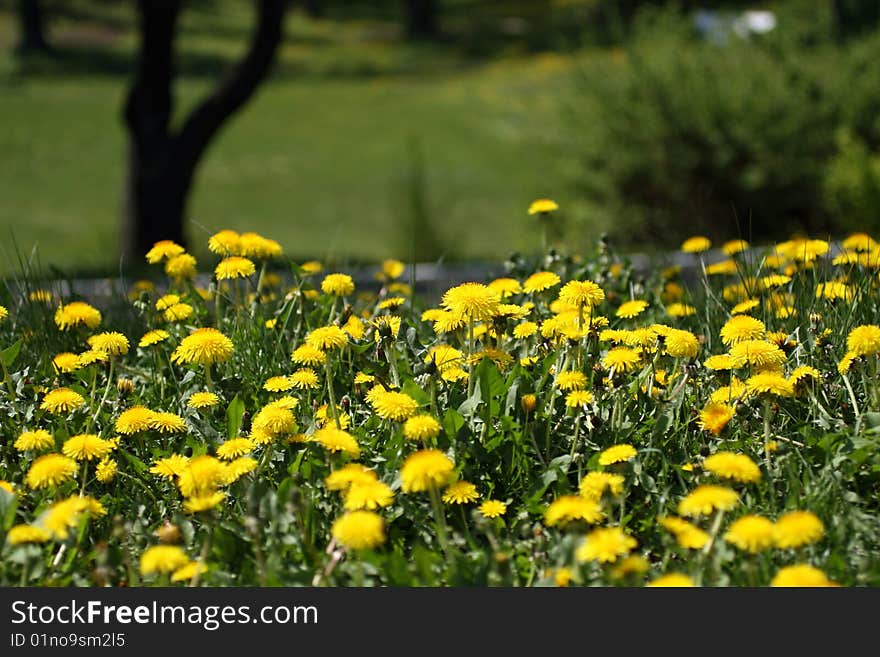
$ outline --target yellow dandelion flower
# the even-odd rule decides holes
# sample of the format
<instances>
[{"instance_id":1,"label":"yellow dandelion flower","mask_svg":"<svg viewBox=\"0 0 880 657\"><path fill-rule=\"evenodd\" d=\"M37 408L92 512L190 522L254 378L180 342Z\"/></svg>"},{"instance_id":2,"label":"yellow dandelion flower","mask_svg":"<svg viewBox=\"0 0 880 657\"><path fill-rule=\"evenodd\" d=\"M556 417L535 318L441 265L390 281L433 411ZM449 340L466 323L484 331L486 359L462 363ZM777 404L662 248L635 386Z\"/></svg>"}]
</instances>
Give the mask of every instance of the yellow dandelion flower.
<instances>
[{"instance_id":1,"label":"yellow dandelion flower","mask_svg":"<svg viewBox=\"0 0 880 657\"><path fill-rule=\"evenodd\" d=\"M774 343L764 340L743 340L733 345L729 353L736 368L750 366L759 369L777 368L785 362L786 358L785 353Z\"/></svg>"},{"instance_id":2,"label":"yellow dandelion flower","mask_svg":"<svg viewBox=\"0 0 880 657\"><path fill-rule=\"evenodd\" d=\"M142 575L146 575L171 573L183 567L189 563L189 559L184 551L181 547L173 545L157 545L146 549L142 554L140 558L140 571Z\"/></svg>"},{"instance_id":3,"label":"yellow dandelion flower","mask_svg":"<svg viewBox=\"0 0 880 657\"><path fill-rule=\"evenodd\" d=\"M738 269L737 264L734 260L727 259L706 266L705 269L706 274L710 276L717 275L732 275L737 273Z\"/></svg>"},{"instance_id":4,"label":"yellow dandelion flower","mask_svg":"<svg viewBox=\"0 0 880 657\"><path fill-rule=\"evenodd\" d=\"M665 588L672 587L695 587L696 585L692 578L682 573L669 573L656 578L645 585L648 587L661 587Z\"/></svg>"},{"instance_id":5,"label":"yellow dandelion flower","mask_svg":"<svg viewBox=\"0 0 880 657\"><path fill-rule=\"evenodd\" d=\"M348 511L354 511L362 509L373 510L388 506L394 501L394 494L391 488L386 484L377 480L367 482L353 483L344 491L344 508Z\"/></svg>"},{"instance_id":6,"label":"yellow dandelion flower","mask_svg":"<svg viewBox=\"0 0 880 657\"><path fill-rule=\"evenodd\" d=\"M62 453L66 456L80 461L85 460L101 459L112 451L115 446L111 441L105 440L94 434L80 434L71 437L65 441L62 447Z\"/></svg>"},{"instance_id":7,"label":"yellow dandelion flower","mask_svg":"<svg viewBox=\"0 0 880 657\"><path fill-rule=\"evenodd\" d=\"M846 341L848 352L857 356L869 356L875 354L880 353L880 326L874 325L861 325L851 330L848 335Z\"/></svg>"},{"instance_id":8,"label":"yellow dandelion flower","mask_svg":"<svg viewBox=\"0 0 880 657\"><path fill-rule=\"evenodd\" d=\"M498 311L501 299L500 294L487 286L479 283L467 282L447 290L442 297L441 306L456 318L463 321L479 321L490 320Z\"/></svg>"},{"instance_id":9,"label":"yellow dandelion flower","mask_svg":"<svg viewBox=\"0 0 880 657\"><path fill-rule=\"evenodd\" d=\"M171 240L161 240L154 243L152 247L146 254L146 259L149 264L156 264L164 260L184 253L184 247Z\"/></svg>"},{"instance_id":10,"label":"yellow dandelion flower","mask_svg":"<svg viewBox=\"0 0 880 657\"><path fill-rule=\"evenodd\" d=\"M701 236L694 236L687 239L681 244L680 249L682 252L689 253L701 253L707 251L711 248L711 242L707 237Z\"/></svg>"},{"instance_id":11,"label":"yellow dandelion flower","mask_svg":"<svg viewBox=\"0 0 880 657\"><path fill-rule=\"evenodd\" d=\"M143 406L135 406L122 412L115 422L115 431L122 434L131 435L151 428L155 412Z\"/></svg>"},{"instance_id":12,"label":"yellow dandelion flower","mask_svg":"<svg viewBox=\"0 0 880 657\"><path fill-rule=\"evenodd\" d=\"M116 461L104 457L96 466L96 477L99 482L104 483L108 483L114 479L117 471L117 465Z\"/></svg>"},{"instance_id":13,"label":"yellow dandelion flower","mask_svg":"<svg viewBox=\"0 0 880 657\"><path fill-rule=\"evenodd\" d=\"M605 292L600 286L593 282L588 280L583 281L571 280L564 285L560 290L558 298L562 303L572 306L590 308L598 305L605 299Z\"/></svg>"},{"instance_id":14,"label":"yellow dandelion flower","mask_svg":"<svg viewBox=\"0 0 880 657\"><path fill-rule=\"evenodd\" d=\"M771 587L808 587L812 588L823 587L835 587L840 585L828 578L824 572L808 564L797 564L790 566L786 566L777 571L770 584Z\"/></svg>"},{"instance_id":15,"label":"yellow dandelion flower","mask_svg":"<svg viewBox=\"0 0 880 657\"><path fill-rule=\"evenodd\" d=\"M741 550L752 553L756 553L765 550L773 545L774 529L774 522L764 517L756 515L745 515L733 522L724 535L724 539Z\"/></svg>"},{"instance_id":16,"label":"yellow dandelion flower","mask_svg":"<svg viewBox=\"0 0 880 657\"><path fill-rule=\"evenodd\" d=\"M579 483L579 491L580 495L588 499L598 502L602 497L606 491L615 496L623 494L624 477L618 474L600 471L587 472Z\"/></svg>"},{"instance_id":17,"label":"yellow dandelion flower","mask_svg":"<svg viewBox=\"0 0 880 657\"><path fill-rule=\"evenodd\" d=\"M142 348L156 344L170 338L170 332L160 329L148 331L140 340L138 346Z\"/></svg>"},{"instance_id":18,"label":"yellow dandelion flower","mask_svg":"<svg viewBox=\"0 0 880 657\"><path fill-rule=\"evenodd\" d=\"M43 543L51 539L51 535L45 530L36 526L24 524L12 526L7 533L6 538L7 542L11 545L17 545L31 543Z\"/></svg>"},{"instance_id":19,"label":"yellow dandelion flower","mask_svg":"<svg viewBox=\"0 0 880 657\"><path fill-rule=\"evenodd\" d=\"M55 447L55 439L49 432L43 429L38 429L33 431L26 431L20 434L13 444L14 448L18 451L41 451Z\"/></svg>"},{"instance_id":20,"label":"yellow dandelion flower","mask_svg":"<svg viewBox=\"0 0 880 657\"><path fill-rule=\"evenodd\" d=\"M775 521L773 540L776 547L781 549L794 548L816 542L824 536L825 530L822 521L813 513L809 511L795 510L783 514Z\"/></svg>"},{"instance_id":21,"label":"yellow dandelion flower","mask_svg":"<svg viewBox=\"0 0 880 657\"><path fill-rule=\"evenodd\" d=\"M751 394L763 394L774 395L784 397L790 397L794 395L794 386L792 382L780 374L773 372L761 372L748 378L745 383L747 391Z\"/></svg>"},{"instance_id":22,"label":"yellow dandelion flower","mask_svg":"<svg viewBox=\"0 0 880 657\"><path fill-rule=\"evenodd\" d=\"M198 561L192 560L185 565L177 569L171 574L171 582L189 582L197 575L204 575L208 570L208 566Z\"/></svg>"},{"instance_id":23,"label":"yellow dandelion flower","mask_svg":"<svg viewBox=\"0 0 880 657\"><path fill-rule=\"evenodd\" d=\"M440 487L448 483L453 476L454 464L443 452L435 449L425 449L410 454L405 460L401 468L400 474L402 483L402 491L407 492L421 492Z\"/></svg>"},{"instance_id":24,"label":"yellow dandelion flower","mask_svg":"<svg viewBox=\"0 0 880 657\"><path fill-rule=\"evenodd\" d=\"M215 266L215 276L217 280L224 280L249 277L254 274L256 270L255 264L247 258L239 256L227 256Z\"/></svg>"},{"instance_id":25,"label":"yellow dandelion flower","mask_svg":"<svg viewBox=\"0 0 880 657\"><path fill-rule=\"evenodd\" d=\"M199 391L191 394L187 401L187 406L197 409L208 408L218 405L221 402L219 396L212 392L204 391Z\"/></svg>"},{"instance_id":26,"label":"yellow dandelion flower","mask_svg":"<svg viewBox=\"0 0 880 657\"><path fill-rule=\"evenodd\" d=\"M157 460L150 469L151 473L170 480L182 474L187 468L190 459L186 456L174 454L174 455Z\"/></svg>"},{"instance_id":27,"label":"yellow dandelion flower","mask_svg":"<svg viewBox=\"0 0 880 657\"><path fill-rule=\"evenodd\" d=\"M118 355L125 355L129 350L129 341L122 333L110 331L97 334L88 338L87 342L93 350L101 351L111 356Z\"/></svg>"},{"instance_id":28,"label":"yellow dandelion flower","mask_svg":"<svg viewBox=\"0 0 880 657\"><path fill-rule=\"evenodd\" d=\"M431 415L423 414L410 417L406 420L403 428L403 432L405 437L410 440L419 440L424 441L434 439L440 432L442 427L438 421Z\"/></svg>"},{"instance_id":29,"label":"yellow dandelion flower","mask_svg":"<svg viewBox=\"0 0 880 657\"><path fill-rule=\"evenodd\" d=\"M598 461L600 465L604 466L631 460L637 455L637 451L632 445L623 443L611 446L601 452Z\"/></svg>"},{"instance_id":30,"label":"yellow dandelion flower","mask_svg":"<svg viewBox=\"0 0 880 657\"><path fill-rule=\"evenodd\" d=\"M680 303L672 303L666 307L667 314L672 317L681 317L690 316L696 314L697 310L695 307L688 304Z\"/></svg>"},{"instance_id":31,"label":"yellow dandelion flower","mask_svg":"<svg viewBox=\"0 0 880 657\"><path fill-rule=\"evenodd\" d=\"M370 400L370 402L377 415L383 419L401 422L410 418L416 414L419 406L417 401L405 393L390 391L381 391Z\"/></svg>"},{"instance_id":32,"label":"yellow dandelion flower","mask_svg":"<svg viewBox=\"0 0 880 657\"><path fill-rule=\"evenodd\" d=\"M641 361L641 356L638 351L627 347L614 347L608 351L601 361L603 367L610 370L612 369L616 372L627 372L637 368Z\"/></svg>"},{"instance_id":33,"label":"yellow dandelion flower","mask_svg":"<svg viewBox=\"0 0 880 657\"><path fill-rule=\"evenodd\" d=\"M302 368L297 370L287 377L294 388L302 390L305 389L316 389L320 387L319 379L317 373L313 370L309 368Z\"/></svg>"},{"instance_id":34,"label":"yellow dandelion flower","mask_svg":"<svg viewBox=\"0 0 880 657\"><path fill-rule=\"evenodd\" d=\"M724 479L730 479L742 483L755 483L761 480L761 470L747 455L726 451L722 451L709 456L705 460L703 464L704 469Z\"/></svg>"},{"instance_id":35,"label":"yellow dandelion flower","mask_svg":"<svg viewBox=\"0 0 880 657\"><path fill-rule=\"evenodd\" d=\"M442 501L447 504L464 504L473 502L479 499L479 494L474 484L467 481L461 480L448 485L445 490L442 497Z\"/></svg>"},{"instance_id":36,"label":"yellow dandelion flower","mask_svg":"<svg viewBox=\"0 0 880 657\"><path fill-rule=\"evenodd\" d=\"M751 247L747 241L740 239L726 241L722 246L721 249L726 255L733 256L746 250Z\"/></svg>"},{"instance_id":37,"label":"yellow dandelion flower","mask_svg":"<svg viewBox=\"0 0 880 657\"><path fill-rule=\"evenodd\" d=\"M343 348L348 342L348 335L340 327L331 325L317 328L309 332L305 338L305 342L312 347L323 352Z\"/></svg>"},{"instance_id":38,"label":"yellow dandelion flower","mask_svg":"<svg viewBox=\"0 0 880 657\"><path fill-rule=\"evenodd\" d=\"M274 376L267 379L263 385L263 389L272 392L282 392L287 391L293 388L293 383L288 376L285 376Z\"/></svg>"},{"instance_id":39,"label":"yellow dandelion flower","mask_svg":"<svg viewBox=\"0 0 880 657\"><path fill-rule=\"evenodd\" d=\"M684 519L672 516L658 518L658 523L665 529L674 535L679 546L686 549L698 550L703 548L710 538L709 534Z\"/></svg>"},{"instance_id":40,"label":"yellow dandelion flower","mask_svg":"<svg viewBox=\"0 0 880 657\"><path fill-rule=\"evenodd\" d=\"M633 318L639 315L648 307L649 303L643 300L631 300L623 303L619 306L615 312L615 315L620 318L629 319Z\"/></svg>"},{"instance_id":41,"label":"yellow dandelion flower","mask_svg":"<svg viewBox=\"0 0 880 657\"><path fill-rule=\"evenodd\" d=\"M58 453L51 453L39 457L33 461L26 476L26 481L29 487L33 489L47 488L51 486L56 486L72 479L77 472L77 463L73 459Z\"/></svg>"},{"instance_id":42,"label":"yellow dandelion flower","mask_svg":"<svg viewBox=\"0 0 880 657\"><path fill-rule=\"evenodd\" d=\"M665 351L667 355L677 358L694 358L698 355L700 347L699 341L697 337L689 331L676 329L668 329L665 333L664 337L665 341Z\"/></svg>"},{"instance_id":43,"label":"yellow dandelion flower","mask_svg":"<svg viewBox=\"0 0 880 657\"><path fill-rule=\"evenodd\" d=\"M234 346L232 341L217 329L211 328L201 328L194 331L182 340L171 356L171 361L177 363L196 363L204 365L227 361L232 355Z\"/></svg>"},{"instance_id":44,"label":"yellow dandelion flower","mask_svg":"<svg viewBox=\"0 0 880 657\"><path fill-rule=\"evenodd\" d=\"M79 325L84 325L90 329L95 329L101 322L102 316L99 310L87 303L78 301L74 301L66 305L60 305L54 316L54 320L57 326L62 330L68 330Z\"/></svg>"},{"instance_id":45,"label":"yellow dandelion flower","mask_svg":"<svg viewBox=\"0 0 880 657\"><path fill-rule=\"evenodd\" d=\"M70 352L62 352L53 357L53 367L56 372L61 373L67 373L79 369L80 365L78 355Z\"/></svg>"},{"instance_id":46,"label":"yellow dandelion flower","mask_svg":"<svg viewBox=\"0 0 880 657\"><path fill-rule=\"evenodd\" d=\"M317 430L313 435L313 441L321 445L330 452L341 452L355 458L360 457L360 448L354 436L347 432L334 426L326 426Z\"/></svg>"},{"instance_id":47,"label":"yellow dandelion flower","mask_svg":"<svg viewBox=\"0 0 880 657\"><path fill-rule=\"evenodd\" d=\"M795 386L807 382L808 380L819 381L821 377L819 370L811 366L804 365L796 368L792 371L789 377L789 381Z\"/></svg>"},{"instance_id":48,"label":"yellow dandelion flower","mask_svg":"<svg viewBox=\"0 0 880 657\"><path fill-rule=\"evenodd\" d=\"M248 438L239 437L227 440L217 447L216 452L218 458L226 461L230 461L246 455L252 452L255 448L254 442Z\"/></svg>"},{"instance_id":49,"label":"yellow dandelion flower","mask_svg":"<svg viewBox=\"0 0 880 657\"><path fill-rule=\"evenodd\" d=\"M349 487L356 484L363 484L378 480L374 471L358 463L350 463L330 473L324 480L325 486L328 490L345 490Z\"/></svg>"},{"instance_id":50,"label":"yellow dandelion flower","mask_svg":"<svg viewBox=\"0 0 880 657\"><path fill-rule=\"evenodd\" d=\"M245 232L240 235L240 253L244 256L262 259L267 259L279 256L282 252L282 247L277 241L267 238L254 232Z\"/></svg>"},{"instance_id":51,"label":"yellow dandelion flower","mask_svg":"<svg viewBox=\"0 0 880 657\"><path fill-rule=\"evenodd\" d=\"M646 559L640 555L631 555L619 560L611 571L612 578L620 579L632 575L642 575L650 569L650 565Z\"/></svg>"},{"instance_id":52,"label":"yellow dandelion flower","mask_svg":"<svg viewBox=\"0 0 880 657\"><path fill-rule=\"evenodd\" d=\"M195 257L187 253L183 253L170 257L166 262L164 269L166 275L178 280L185 279L190 279L195 278L197 261Z\"/></svg>"},{"instance_id":53,"label":"yellow dandelion flower","mask_svg":"<svg viewBox=\"0 0 880 657\"><path fill-rule=\"evenodd\" d=\"M224 229L209 237L208 242L208 248L213 253L223 256L236 255L241 251L240 236L237 232L228 229Z\"/></svg>"},{"instance_id":54,"label":"yellow dandelion flower","mask_svg":"<svg viewBox=\"0 0 880 657\"><path fill-rule=\"evenodd\" d=\"M735 305L731 310L732 315L747 313L760 305L759 301L755 299L748 299Z\"/></svg>"},{"instance_id":55,"label":"yellow dandelion flower","mask_svg":"<svg viewBox=\"0 0 880 657\"><path fill-rule=\"evenodd\" d=\"M518 339L525 339L535 334L538 329L538 325L534 322L522 322L514 327L513 332L513 336Z\"/></svg>"},{"instance_id":56,"label":"yellow dandelion flower","mask_svg":"<svg viewBox=\"0 0 880 657\"><path fill-rule=\"evenodd\" d=\"M581 408L593 402L594 398L591 392L584 390L575 390L567 394L565 401L566 407L573 408Z\"/></svg>"},{"instance_id":57,"label":"yellow dandelion flower","mask_svg":"<svg viewBox=\"0 0 880 657\"><path fill-rule=\"evenodd\" d=\"M531 274L523 283L523 291L529 294L544 291L558 285L561 281L560 277L553 272L547 271L541 271Z\"/></svg>"},{"instance_id":58,"label":"yellow dandelion flower","mask_svg":"<svg viewBox=\"0 0 880 657\"><path fill-rule=\"evenodd\" d=\"M766 336L766 328L763 322L757 319L747 315L735 315L728 320L721 329L720 333L722 341L725 345L730 345L749 340L760 340Z\"/></svg>"},{"instance_id":59,"label":"yellow dandelion flower","mask_svg":"<svg viewBox=\"0 0 880 657\"><path fill-rule=\"evenodd\" d=\"M544 215L557 211L559 208L558 204L553 200L545 198L533 200L528 209L528 214L533 215L537 214Z\"/></svg>"},{"instance_id":60,"label":"yellow dandelion flower","mask_svg":"<svg viewBox=\"0 0 880 657\"><path fill-rule=\"evenodd\" d=\"M324 277L321 284L322 291L326 294L334 296L349 296L355 291L355 285L353 280L350 275L339 273L333 273Z\"/></svg>"},{"instance_id":61,"label":"yellow dandelion flower","mask_svg":"<svg viewBox=\"0 0 880 657\"><path fill-rule=\"evenodd\" d=\"M184 303L176 303L164 310L163 315L164 320L168 322L183 321L191 317L194 312L194 308L190 304Z\"/></svg>"},{"instance_id":62,"label":"yellow dandelion flower","mask_svg":"<svg viewBox=\"0 0 880 657\"><path fill-rule=\"evenodd\" d=\"M505 514L507 510L507 504L498 500L491 499L483 502L479 505L478 510L481 515L486 518L494 518L499 517Z\"/></svg>"},{"instance_id":63,"label":"yellow dandelion flower","mask_svg":"<svg viewBox=\"0 0 880 657\"><path fill-rule=\"evenodd\" d=\"M40 408L49 412L58 414L67 413L80 407L85 404L85 399L78 393L66 387L62 387L49 391L44 397L40 405Z\"/></svg>"},{"instance_id":64,"label":"yellow dandelion flower","mask_svg":"<svg viewBox=\"0 0 880 657\"><path fill-rule=\"evenodd\" d=\"M291 361L299 365L314 366L323 364L326 359L326 354L319 349L309 344L303 344L295 349L291 355Z\"/></svg>"},{"instance_id":65,"label":"yellow dandelion flower","mask_svg":"<svg viewBox=\"0 0 880 657\"><path fill-rule=\"evenodd\" d=\"M597 499L593 499L582 495L562 495L552 502L545 511L544 522L549 527L557 526L564 527L570 523L578 521L589 523L594 523L603 519L605 515Z\"/></svg>"},{"instance_id":66,"label":"yellow dandelion flower","mask_svg":"<svg viewBox=\"0 0 880 657\"><path fill-rule=\"evenodd\" d=\"M586 387L587 383L586 375L580 371L565 371L559 373L556 378L556 386L561 390L565 391L576 390L580 390Z\"/></svg>"},{"instance_id":67,"label":"yellow dandelion flower","mask_svg":"<svg viewBox=\"0 0 880 657\"><path fill-rule=\"evenodd\" d=\"M734 407L728 404L719 402L710 402L699 412L699 425L701 429L711 432L714 435L719 435L733 417L735 413Z\"/></svg>"},{"instance_id":68,"label":"yellow dandelion flower","mask_svg":"<svg viewBox=\"0 0 880 657\"><path fill-rule=\"evenodd\" d=\"M499 295L502 299L522 292L522 286L516 279L510 278L496 278L488 284L488 287Z\"/></svg>"},{"instance_id":69,"label":"yellow dandelion flower","mask_svg":"<svg viewBox=\"0 0 880 657\"><path fill-rule=\"evenodd\" d=\"M597 561L601 563L611 563L622 557L627 556L637 545L637 541L618 527L596 528L588 534L576 551L575 555L578 561Z\"/></svg>"},{"instance_id":70,"label":"yellow dandelion flower","mask_svg":"<svg viewBox=\"0 0 880 657\"><path fill-rule=\"evenodd\" d=\"M372 549L381 545L386 541L384 522L381 516L372 511L359 510L346 513L334 522L331 530L333 538L346 548L357 550Z\"/></svg>"},{"instance_id":71,"label":"yellow dandelion flower","mask_svg":"<svg viewBox=\"0 0 880 657\"><path fill-rule=\"evenodd\" d=\"M226 483L233 483L246 474L251 472L258 467L258 463L256 459L245 456L233 459L227 463Z\"/></svg>"},{"instance_id":72,"label":"yellow dandelion flower","mask_svg":"<svg viewBox=\"0 0 880 657\"><path fill-rule=\"evenodd\" d=\"M717 510L726 511L734 508L739 501L739 497L735 491L727 487L711 484L705 484L697 487L681 500L678 507L678 514L686 516L695 516L708 515Z\"/></svg>"},{"instance_id":73,"label":"yellow dandelion flower","mask_svg":"<svg viewBox=\"0 0 880 657\"><path fill-rule=\"evenodd\" d=\"M171 412L153 412L150 421L150 428L164 434L167 433L175 433L184 432L188 429L183 418L176 414Z\"/></svg>"}]
</instances>

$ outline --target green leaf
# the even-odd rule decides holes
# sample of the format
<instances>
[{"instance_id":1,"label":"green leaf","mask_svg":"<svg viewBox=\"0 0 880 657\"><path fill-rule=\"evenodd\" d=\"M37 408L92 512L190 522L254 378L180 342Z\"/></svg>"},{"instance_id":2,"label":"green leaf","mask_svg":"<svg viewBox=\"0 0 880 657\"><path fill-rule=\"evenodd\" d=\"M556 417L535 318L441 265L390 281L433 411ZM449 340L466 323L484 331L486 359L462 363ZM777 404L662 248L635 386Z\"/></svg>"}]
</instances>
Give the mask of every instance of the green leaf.
<instances>
[{"instance_id":1,"label":"green leaf","mask_svg":"<svg viewBox=\"0 0 880 657\"><path fill-rule=\"evenodd\" d=\"M239 436L245 411L245 404L237 394L229 404L226 411L227 423L227 436L230 440Z\"/></svg>"},{"instance_id":2,"label":"green leaf","mask_svg":"<svg viewBox=\"0 0 880 657\"><path fill-rule=\"evenodd\" d=\"M148 466L141 460L132 454L128 451L124 449L120 449L119 452L135 469L139 473L143 473L148 470Z\"/></svg>"},{"instance_id":3,"label":"green leaf","mask_svg":"<svg viewBox=\"0 0 880 657\"><path fill-rule=\"evenodd\" d=\"M442 421L443 427L447 435L452 439L454 438L465 424L465 418L459 412L454 409L448 409L445 414Z\"/></svg>"},{"instance_id":4,"label":"green leaf","mask_svg":"<svg viewBox=\"0 0 880 657\"><path fill-rule=\"evenodd\" d=\"M22 345L22 339L18 339L15 343L0 352L0 357L6 367L10 367L18 356Z\"/></svg>"},{"instance_id":5,"label":"green leaf","mask_svg":"<svg viewBox=\"0 0 880 657\"><path fill-rule=\"evenodd\" d=\"M461 404L457 409L460 414L466 416L474 414L477 408L482 401L481 386L476 386L472 395Z\"/></svg>"}]
</instances>

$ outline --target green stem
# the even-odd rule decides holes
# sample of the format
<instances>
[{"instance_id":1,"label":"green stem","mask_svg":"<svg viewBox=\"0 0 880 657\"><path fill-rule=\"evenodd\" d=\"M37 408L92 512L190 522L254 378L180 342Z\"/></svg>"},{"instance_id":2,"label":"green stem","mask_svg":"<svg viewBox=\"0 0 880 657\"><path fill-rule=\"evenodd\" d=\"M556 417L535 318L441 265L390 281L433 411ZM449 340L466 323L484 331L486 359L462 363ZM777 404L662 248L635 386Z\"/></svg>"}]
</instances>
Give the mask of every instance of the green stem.
<instances>
[{"instance_id":1,"label":"green stem","mask_svg":"<svg viewBox=\"0 0 880 657\"><path fill-rule=\"evenodd\" d=\"M5 362L1 356L0 358L0 366L2 366L3 375L7 388L10 401L14 401L16 397L15 391L7 366Z\"/></svg>"},{"instance_id":2,"label":"green stem","mask_svg":"<svg viewBox=\"0 0 880 657\"><path fill-rule=\"evenodd\" d=\"M474 324L472 315L468 315L468 338L467 342L468 356L468 400L472 396L474 384L474 365L473 361L474 341ZM473 418L473 410L470 417Z\"/></svg>"},{"instance_id":3,"label":"green stem","mask_svg":"<svg viewBox=\"0 0 880 657\"><path fill-rule=\"evenodd\" d=\"M206 564L212 540L213 530L214 523L210 522L206 523L207 529L207 533L201 549L198 561L200 565ZM195 587L198 585L200 576L200 570L197 568L190 582L190 587Z\"/></svg>"},{"instance_id":4,"label":"green stem","mask_svg":"<svg viewBox=\"0 0 880 657\"><path fill-rule=\"evenodd\" d=\"M429 490L429 494L438 534L438 538L441 548L446 556L448 562L452 563L452 556L448 541L446 524L439 492L437 488L433 486Z\"/></svg>"},{"instance_id":5,"label":"green stem","mask_svg":"<svg viewBox=\"0 0 880 657\"><path fill-rule=\"evenodd\" d=\"M211 364L206 362L205 367L205 374L206 386L207 390L213 392L214 387L211 372Z\"/></svg>"},{"instance_id":6,"label":"green stem","mask_svg":"<svg viewBox=\"0 0 880 657\"><path fill-rule=\"evenodd\" d=\"M335 399L335 395L333 387L332 373L329 359L325 359L324 363L326 376L330 410L333 418L338 429L342 430Z\"/></svg>"}]
</instances>

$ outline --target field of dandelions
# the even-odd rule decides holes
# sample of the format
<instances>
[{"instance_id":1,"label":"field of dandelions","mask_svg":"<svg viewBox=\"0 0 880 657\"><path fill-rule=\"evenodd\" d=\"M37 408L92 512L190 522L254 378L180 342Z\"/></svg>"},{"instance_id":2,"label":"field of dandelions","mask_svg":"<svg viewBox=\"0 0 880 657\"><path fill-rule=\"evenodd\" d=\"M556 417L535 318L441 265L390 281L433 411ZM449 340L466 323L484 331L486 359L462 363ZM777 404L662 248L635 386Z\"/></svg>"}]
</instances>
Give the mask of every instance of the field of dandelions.
<instances>
[{"instance_id":1,"label":"field of dandelions","mask_svg":"<svg viewBox=\"0 0 880 657\"><path fill-rule=\"evenodd\" d=\"M699 274L686 282L675 267L643 275L601 243L589 254L563 257L553 251L512 259L495 280L463 281L430 303L412 292L400 260L380 262L369 285L315 262L292 263L279 243L257 234L222 230L208 240L216 261L202 264L173 241L158 242L145 256L157 275L134 283L128 295L99 307L86 299L62 297L59 286L26 276L7 283L0 312L0 423L0 585L14 586L880 586L880 382L878 378L880 245L864 233L835 242L803 238L761 247L735 239L717 249L697 235L680 246ZM552 220L556 204L542 199L530 208L538 229ZM196 272L211 269L210 283L199 287Z\"/></svg>"}]
</instances>

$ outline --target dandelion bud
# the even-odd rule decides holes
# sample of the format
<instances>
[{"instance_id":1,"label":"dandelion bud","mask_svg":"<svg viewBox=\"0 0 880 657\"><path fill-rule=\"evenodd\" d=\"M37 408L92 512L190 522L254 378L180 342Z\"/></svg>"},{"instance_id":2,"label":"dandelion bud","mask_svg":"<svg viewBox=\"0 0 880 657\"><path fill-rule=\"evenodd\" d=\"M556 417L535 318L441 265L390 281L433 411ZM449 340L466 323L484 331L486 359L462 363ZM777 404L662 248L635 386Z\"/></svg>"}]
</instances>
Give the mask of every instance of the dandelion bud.
<instances>
[{"instance_id":1,"label":"dandelion bud","mask_svg":"<svg viewBox=\"0 0 880 657\"><path fill-rule=\"evenodd\" d=\"M156 534L160 542L164 544L171 544L178 543L181 538L181 533L178 527L167 520L161 527L156 530Z\"/></svg>"},{"instance_id":2,"label":"dandelion bud","mask_svg":"<svg viewBox=\"0 0 880 657\"><path fill-rule=\"evenodd\" d=\"M537 402L536 395L532 394L524 394L521 399L521 406L525 412L531 412L535 409Z\"/></svg>"},{"instance_id":3,"label":"dandelion bud","mask_svg":"<svg viewBox=\"0 0 880 657\"><path fill-rule=\"evenodd\" d=\"M134 389L134 385L133 380L121 377L118 378L116 386L119 393L123 395L128 395L133 393Z\"/></svg>"}]
</instances>

